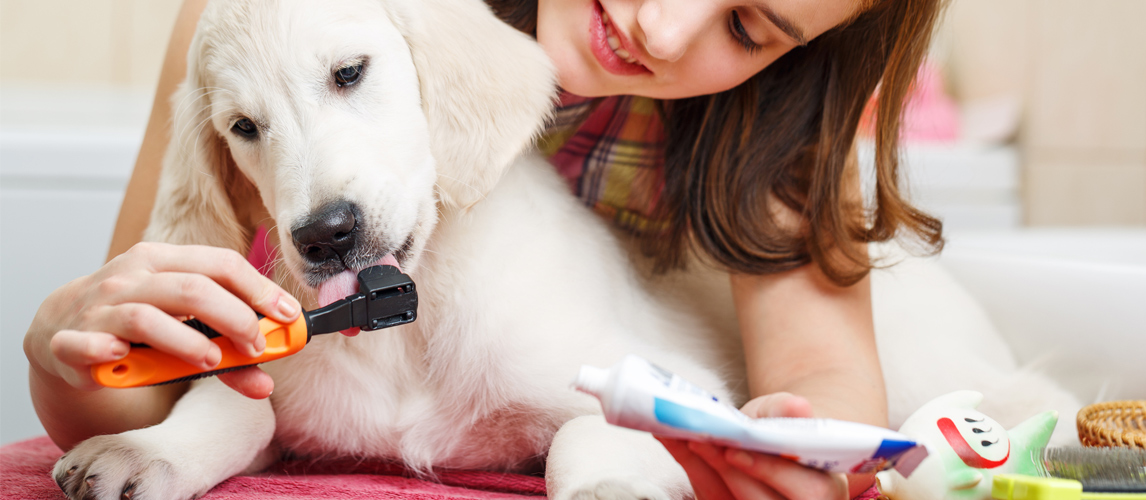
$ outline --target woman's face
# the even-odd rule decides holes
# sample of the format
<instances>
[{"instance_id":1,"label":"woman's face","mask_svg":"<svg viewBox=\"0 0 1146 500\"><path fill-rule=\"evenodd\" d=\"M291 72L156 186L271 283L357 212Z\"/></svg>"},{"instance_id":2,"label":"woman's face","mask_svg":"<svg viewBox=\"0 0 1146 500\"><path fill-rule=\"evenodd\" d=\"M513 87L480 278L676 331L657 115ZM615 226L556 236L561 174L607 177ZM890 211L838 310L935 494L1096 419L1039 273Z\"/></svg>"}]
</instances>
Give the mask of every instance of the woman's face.
<instances>
[{"instance_id":1,"label":"woman's face","mask_svg":"<svg viewBox=\"0 0 1146 500\"><path fill-rule=\"evenodd\" d=\"M556 64L562 88L575 94L591 97L626 94L669 99L711 94L737 86L794 47L801 45L847 20L860 8L861 0L539 0L537 39Z\"/></svg>"}]
</instances>

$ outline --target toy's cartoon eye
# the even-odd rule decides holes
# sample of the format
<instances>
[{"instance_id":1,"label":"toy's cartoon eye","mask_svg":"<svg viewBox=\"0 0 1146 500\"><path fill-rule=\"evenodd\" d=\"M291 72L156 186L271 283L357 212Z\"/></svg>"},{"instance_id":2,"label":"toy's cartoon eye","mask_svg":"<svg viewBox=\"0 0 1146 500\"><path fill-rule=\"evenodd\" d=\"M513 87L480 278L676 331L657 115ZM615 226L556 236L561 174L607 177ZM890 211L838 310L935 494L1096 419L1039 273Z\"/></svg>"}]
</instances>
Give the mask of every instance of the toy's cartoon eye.
<instances>
[{"instance_id":1,"label":"toy's cartoon eye","mask_svg":"<svg viewBox=\"0 0 1146 500\"><path fill-rule=\"evenodd\" d=\"M244 117L235 122L231 129L235 133L248 139L253 139L257 137L258 133L258 127L248 118Z\"/></svg>"},{"instance_id":2,"label":"toy's cartoon eye","mask_svg":"<svg viewBox=\"0 0 1146 500\"><path fill-rule=\"evenodd\" d=\"M984 421L986 419L973 419L965 416L964 421L970 423L975 423Z\"/></svg>"},{"instance_id":3,"label":"toy's cartoon eye","mask_svg":"<svg viewBox=\"0 0 1146 500\"><path fill-rule=\"evenodd\" d=\"M994 441L981 440L981 445L985 447L986 447L990 446L999 442L998 438Z\"/></svg>"}]
</instances>

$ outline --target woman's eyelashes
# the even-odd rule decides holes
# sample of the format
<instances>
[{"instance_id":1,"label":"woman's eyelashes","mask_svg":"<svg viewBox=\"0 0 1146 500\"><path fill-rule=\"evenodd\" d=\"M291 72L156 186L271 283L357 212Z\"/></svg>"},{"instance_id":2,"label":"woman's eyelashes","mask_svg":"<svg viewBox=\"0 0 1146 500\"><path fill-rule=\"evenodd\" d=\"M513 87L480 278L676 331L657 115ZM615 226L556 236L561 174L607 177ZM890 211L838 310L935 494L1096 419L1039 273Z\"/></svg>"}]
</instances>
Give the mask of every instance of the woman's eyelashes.
<instances>
[{"instance_id":1,"label":"woman's eyelashes","mask_svg":"<svg viewBox=\"0 0 1146 500\"><path fill-rule=\"evenodd\" d=\"M750 54L756 53L762 46L754 41L747 31L742 22L738 10L732 10L730 18L730 28L733 38Z\"/></svg>"}]
</instances>

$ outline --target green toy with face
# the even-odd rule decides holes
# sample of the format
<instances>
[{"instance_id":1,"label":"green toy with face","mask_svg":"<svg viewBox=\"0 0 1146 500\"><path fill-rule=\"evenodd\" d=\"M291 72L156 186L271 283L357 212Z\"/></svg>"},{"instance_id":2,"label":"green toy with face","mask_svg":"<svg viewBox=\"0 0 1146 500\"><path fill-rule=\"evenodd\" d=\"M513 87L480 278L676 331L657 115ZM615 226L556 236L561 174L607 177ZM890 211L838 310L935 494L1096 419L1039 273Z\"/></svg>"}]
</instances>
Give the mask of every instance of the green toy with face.
<instances>
[{"instance_id":1,"label":"green toy with face","mask_svg":"<svg viewBox=\"0 0 1146 500\"><path fill-rule=\"evenodd\" d=\"M927 445L930 453L908 479L891 469L878 475L881 492L893 500L989 500L993 475L1000 473L1036 475L1031 450L1045 447L1057 422L1057 411L1045 411L1008 430L989 417L975 410L984 397L976 391L958 391L937 398L924 405L906 420L899 432Z\"/></svg>"}]
</instances>

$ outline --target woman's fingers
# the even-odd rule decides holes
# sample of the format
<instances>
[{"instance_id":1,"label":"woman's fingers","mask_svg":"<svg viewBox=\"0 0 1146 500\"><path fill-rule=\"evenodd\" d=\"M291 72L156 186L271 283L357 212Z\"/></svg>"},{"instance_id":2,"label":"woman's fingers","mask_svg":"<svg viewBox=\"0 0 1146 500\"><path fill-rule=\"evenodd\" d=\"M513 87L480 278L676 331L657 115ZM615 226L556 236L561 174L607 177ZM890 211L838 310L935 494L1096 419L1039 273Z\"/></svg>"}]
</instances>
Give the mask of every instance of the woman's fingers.
<instances>
[{"instance_id":1,"label":"woman's fingers","mask_svg":"<svg viewBox=\"0 0 1146 500\"><path fill-rule=\"evenodd\" d=\"M738 500L846 500L848 491L846 477L841 474L830 474L806 467L787 459L730 448L726 449L707 443L657 437L670 453L685 468L699 500L713 500L734 498Z\"/></svg>"},{"instance_id":2,"label":"woman's fingers","mask_svg":"<svg viewBox=\"0 0 1146 500\"><path fill-rule=\"evenodd\" d=\"M222 353L219 347L201 333L182 323L172 316L149 304L134 303L97 307L93 312L92 331L113 332L122 339L137 343L145 343L154 348L172 355L192 365L205 369L211 369L218 365L222 358Z\"/></svg>"},{"instance_id":3,"label":"woman's fingers","mask_svg":"<svg viewBox=\"0 0 1146 500\"><path fill-rule=\"evenodd\" d=\"M715 470L702 458L690 450L688 441L662 437L657 437L673 457L685 470L693 487L697 500L729 500L734 498L719 473Z\"/></svg>"},{"instance_id":4,"label":"woman's fingers","mask_svg":"<svg viewBox=\"0 0 1146 500\"><path fill-rule=\"evenodd\" d=\"M750 476L729 464L725 457L725 450L712 444L700 442L691 442L688 449L704 460L706 464L719 474L720 479L736 500L785 500L785 498L803 500L803 497L784 497L768 484Z\"/></svg>"},{"instance_id":5,"label":"woman's fingers","mask_svg":"<svg viewBox=\"0 0 1146 500\"><path fill-rule=\"evenodd\" d=\"M774 418L779 417L810 418L814 416L811 404L807 399L787 392L778 392L752 399L741 408L742 412L753 418Z\"/></svg>"},{"instance_id":6,"label":"woman's fingers","mask_svg":"<svg viewBox=\"0 0 1146 500\"><path fill-rule=\"evenodd\" d=\"M99 332L83 332L72 330L62 330L52 338L50 346L53 355L62 362L71 366L83 366L113 361L123 358L129 351L130 345L111 334Z\"/></svg>"},{"instance_id":7,"label":"woman's fingers","mask_svg":"<svg viewBox=\"0 0 1146 500\"><path fill-rule=\"evenodd\" d=\"M260 273L242 256L234 251L215 247L188 245L170 245L158 243L139 243L123 256L143 262L150 271L158 273L171 272L200 274L207 276L257 311L281 322L293 321L301 311L298 301Z\"/></svg>"},{"instance_id":8,"label":"woman's fingers","mask_svg":"<svg viewBox=\"0 0 1146 500\"><path fill-rule=\"evenodd\" d=\"M62 369L57 369L57 374L70 384L79 388L92 389L99 388L91 375L91 366L121 359L129 352L130 345L114 335L102 332L84 332L72 330L62 330L53 337L50 347L54 357L67 366ZM218 375L219 379L236 391L252 399L262 399L268 397L273 390L273 381L269 375L256 366Z\"/></svg>"},{"instance_id":9,"label":"woman's fingers","mask_svg":"<svg viewBox=\"0 0 1146 500\"><path fill-rule=\"evenodd\" d=\"M144 278L134 281L134 287L123 290L107 300L116 303L148 303L173 316L195 316L220 334L229 338L239 351L251 357L260 356L265 346L265 338L260 334L257 317L249 306L210 278L200 274L173 272L149 274Z\"/></svg>"},{"instance_id":10,"label":"woman's fingers","mask_svg":"<svg viewBox=\"0 0 1146 500\"><path fill-rule=\"evenodd\" d=\"M260 273L236 252L215 247L170 245L158 243L140 243L122 256L123 261L109 267L112 274L101 280L97 291L106 303L138 302L151 304L172 315L190 315L196 317L233 342L238 350L251 357L262 355L266 340L260 333L253 309L271 318L285 323L297 319L301 308L296 300Z\"/></svg>"},{"instance_id":11,"label":"woman's fingers","mask_svg":"<svg viewBox=\"0 0 1146 500\"><path fill-rule=\"evenodd\" d=\"M55 372L73 386L85 388L92 388L96 387L91 375L90 366L95 364L115 361L126 356L130 348L129 344L109 333L97 332L84 332L73 330L61 330L52 337L49 347L54 358L66 367L55 367Z\"/></svg>"},{"instance_id":12,"label":"woman's fingers","mask_svg":"<svg viewBox=\"0 0 1146 500\"><path fill-rule=\"evenodd\" d=\"M218 378L225 384L246 397L253 399L263 399L270 396L274 386L272 378L266 372L255 366L225 373L218 375Z\"/></svg>"},{"instance_id":13,"label":"woman's fingers","mask_svg":"<svg viewBox=\"0 0 1146 500\"><path fill-rule=\"evenodd\" d=\"M720 452L718 457L712 453L710 444L708 449L700 448L696 451L719 471L728 483L734 494L763 494L767 498L810 499L846 499L848 491L846 477L841 474L831 474L804 466L784 458L731 448ZM777 392L752 399L741 408L742 413L754 418L770 418L783 417L806 418L814 417L812 406L806 398L785 392ZM761 493L754 493L757 484L766 489Z\"/></svg>"},{"instance_id":14,"label":"woman's fingers","mask_svg":"<svg viewBox=\"0 0 1146 500\"><path fill-rule=\"evenodd\" d=\"M725 450L722 458L748 476L768 485L785 498L794 499L823 500L846 500L848 492L847 480L843 474L832 474L803 466L784 458L734 449Z\"/></svg>"},{"instance_id":15,"label":"woman's fingers","mask_svg":"<svg viewBox=\"0 0 1146 500\"><path fill-rule=\"evenodd\" d=\"M258 320L252 309L283 323L297 320L302 310L297 300L261 274L236 252L212 247L142 243L115 258L91 275L73 281L58 289L41 305L25 338L25 349L34 365L78 388L96 388L91 376L92 366L122 358L131 343L143 343L204 370L214 369L223 357L220 347L199 332L181 323L187 316L193 316L228 338L239 352L254 357L263 352L267 340L259 333ZM236 390L251 397L262 398L270 394L273 384L268 375L257 369L238 372L223 378Z\"/></svg>"}]
</instances>

